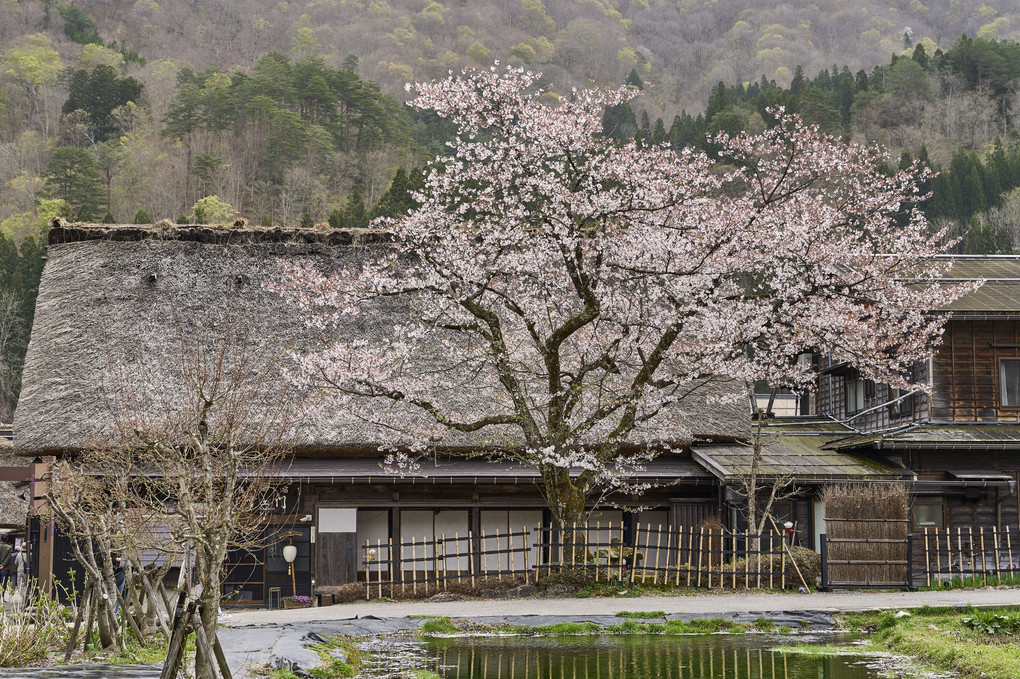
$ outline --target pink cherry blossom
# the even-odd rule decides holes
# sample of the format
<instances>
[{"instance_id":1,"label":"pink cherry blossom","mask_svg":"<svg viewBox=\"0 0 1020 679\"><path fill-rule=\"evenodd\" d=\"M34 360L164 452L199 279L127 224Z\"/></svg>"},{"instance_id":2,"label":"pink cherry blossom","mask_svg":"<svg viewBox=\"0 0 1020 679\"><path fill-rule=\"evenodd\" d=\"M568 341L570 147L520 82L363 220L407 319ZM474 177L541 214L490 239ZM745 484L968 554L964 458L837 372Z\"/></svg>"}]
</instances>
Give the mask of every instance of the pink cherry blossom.
<instances>
[{"instance_id":1,"label":"pink cherry blossom","mask_svg":"<svg viewBox=\"0 0 1020 679\"><path fill-rule=\"evenodd\" d=\"M393 232L394 248L360 268L327 275L306 267L283 264L284 281L275 288L300 307L310 325L325 329L383 299L403 301L411 312L384 342L341 336L321 351L295 356L294 380L322 388L325 407L352 410L369 420L412 433L419 443L390 462L474 436L482 449L538 468L556 520L577 521L590 499L620 488L651 457L690 439L675 417L697 406L688 397L729 379L810 389L814 375L796 357L805 352L828 352L855 365L865 377L906 388L910 365L931 355L946 317L931 313L975 287L933 284L944 271L945 233L935 233L915 206L924 172L915 168L888 176L876 169L884 151L834 139L781 110L772 111L779 123L762 134L716 138L717 156L660 146L618 145L600 135L602 111L636 96L628 89L573 91L553 105L534 86L537 75L520 69L495 67L414 85L413 106L452 120L461 134L449 154L430 163L416 210L401 219L376 221Z\"/></svg>"}]
</instances>

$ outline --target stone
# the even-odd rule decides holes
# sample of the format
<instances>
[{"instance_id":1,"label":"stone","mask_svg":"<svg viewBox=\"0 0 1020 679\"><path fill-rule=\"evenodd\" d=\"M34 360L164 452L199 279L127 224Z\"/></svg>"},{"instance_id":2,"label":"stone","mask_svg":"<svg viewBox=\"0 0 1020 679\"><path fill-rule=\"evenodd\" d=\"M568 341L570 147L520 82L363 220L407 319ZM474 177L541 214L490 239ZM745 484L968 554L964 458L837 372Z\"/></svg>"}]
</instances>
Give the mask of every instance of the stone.
<instances>
[{"instance_id":1,"label":"stone","mask_svg":"<svg viewBox=\"0 0 1020 679\"><path fill-rule=\"evenodd\" d=\"M577 591L575 587L565 584L552 584L547 587L544 592L546 596L553 597L573 596Z\"/></svg>"},{"instance_id":2,"label":"stone","mask_svg":"<svg viewBox=\"0 0 1020 679\"><path fill-rule=\"evenodd\" d=\"M463 597L449 592L441 592L429 598L428 601L438 603L460 601Z\"/></svg>"}]
</instances>

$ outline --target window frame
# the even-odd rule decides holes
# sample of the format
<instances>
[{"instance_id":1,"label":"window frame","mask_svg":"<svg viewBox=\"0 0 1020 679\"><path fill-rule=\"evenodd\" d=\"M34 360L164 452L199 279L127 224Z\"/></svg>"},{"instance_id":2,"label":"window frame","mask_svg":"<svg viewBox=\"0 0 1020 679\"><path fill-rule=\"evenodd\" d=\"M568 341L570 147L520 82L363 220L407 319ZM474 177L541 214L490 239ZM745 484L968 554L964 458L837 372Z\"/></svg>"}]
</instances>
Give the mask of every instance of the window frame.
<instances>
[{"instance_id":1,"label":"window frame","mask_svg":"<svg viewBox=\"0 0 1020 679\"><path fill-rule=\"evenodd\" d=\"M1000 408L1016 409L1020 409L1020 357L1006 357L998 359L998 398ZM1016 374L1018 398L1016 403L1008 403L1006 388L1006 370L1007 364L1015 364L1018 366Z\"/></svg>"},{"instance_id":2,"label":"window frame","mask_svg":"<svg viewBox=\"0 0 1020 679\"><path fill-rule=\"evenodd\" d=\"M929 528L937 530L945 530L947 523L947 508L944 499L940 498L925 498L923 499L916 499L911 503L910 510L910 520L912 529L919 531L925 528ZM937 507L940 509L941 517L941 525L919 525L917 521L916 509L919 505Z\"/></svg>"}]
</instances>

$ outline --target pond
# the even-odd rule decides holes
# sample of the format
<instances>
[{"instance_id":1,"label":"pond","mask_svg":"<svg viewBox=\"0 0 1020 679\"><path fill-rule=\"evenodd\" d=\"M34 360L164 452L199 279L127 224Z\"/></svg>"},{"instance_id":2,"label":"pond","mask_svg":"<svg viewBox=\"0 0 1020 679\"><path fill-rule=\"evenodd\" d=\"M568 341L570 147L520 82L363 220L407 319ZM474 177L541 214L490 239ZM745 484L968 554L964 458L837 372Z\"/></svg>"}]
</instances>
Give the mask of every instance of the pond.
<instances>
[{"instance_id":1,"label":"pond","mask_svg":"<svg viewBox=\"0 0 1020 679\"><path fill-rule=\"evenodd\" d=\"M769 635L716 635L511 638L459 638L436 640L429 643L429 668L447 679L869 679L884 676L867 658L848 656L818 656L775 652L770 649L777 645L800 642L827 643L847 643L854 638L844 635L781 637Z\"/></svg>"},{"instance_id":2,"label":"pond","mask_svg":"<svg viewBox=\"0 0 1020 679\"><path fill-rule=\"evenodd\" d=\"M0 679L158 679L162 669L157 666L140 666L122 665L118 666L100 665L76 665L45 668L16 668L0 669Z\"/></svg>"}]
</instances>

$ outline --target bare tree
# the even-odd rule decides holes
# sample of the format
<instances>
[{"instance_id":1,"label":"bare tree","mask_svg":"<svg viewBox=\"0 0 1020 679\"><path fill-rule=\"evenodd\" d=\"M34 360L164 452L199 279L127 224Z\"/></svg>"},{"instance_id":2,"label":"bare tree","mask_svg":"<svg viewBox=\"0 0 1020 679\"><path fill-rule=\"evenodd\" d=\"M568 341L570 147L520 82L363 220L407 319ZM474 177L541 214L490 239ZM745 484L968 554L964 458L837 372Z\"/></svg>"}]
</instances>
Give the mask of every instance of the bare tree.
<instances>
[{"instance_id":1,"label":"bare tree","mask_svg":"<svg viewBox=\"0 0 1020 679\"><path fill-rule=\"evenodd\" d=\"M191 563L183 566L186 590L201 606L201 621L211 645L215 639L224 565L229 549L255 549L263 544L273 494L281 483L279 472L286 452L280 441L287 424L282 403L268 403L266 357L227 313L222 320L208 323L178 318L177 359L151 361L152 350L129 368L123 363L111 363L113 386L106 394L113 424L109 432L90 441L75 465L80 473L72 476L77 484L56 484L55 506L59 508L66 526L82 526L87 513L94 536L109 542L108 553L124 546L121 530L130 530L138 547L191 556ZM92 556L86 548L74 551L93 578L109 586L113 583L109 559ZM99 484L112 498L104 505L90 501L97 493L68 494L83 484ZM210 661L199 648L195 659L197 676L203 678ZM144 525L128 526L129 517L144 517Z\"/></svg>"}]
</instances>

